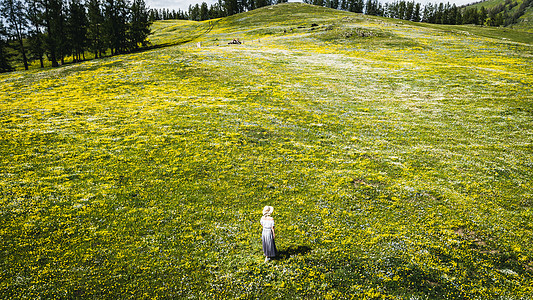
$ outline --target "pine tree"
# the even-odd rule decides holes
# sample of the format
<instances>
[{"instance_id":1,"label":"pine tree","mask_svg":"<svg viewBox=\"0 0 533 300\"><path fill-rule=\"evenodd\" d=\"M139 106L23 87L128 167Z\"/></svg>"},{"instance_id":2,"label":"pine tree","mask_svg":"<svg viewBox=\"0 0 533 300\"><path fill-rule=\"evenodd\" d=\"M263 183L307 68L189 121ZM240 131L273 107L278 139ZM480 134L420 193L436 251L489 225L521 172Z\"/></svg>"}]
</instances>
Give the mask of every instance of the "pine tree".
<instances>
[{"instance_id":1,"label":"pine tree","mask_svg":"<svg viewBox=\"0 0 533 300\"><path fill-rule=\"evenodd\" d=\"M54 67L58 67L58 57L63 64L64 54L64 50L66 47L66 41L64 31L65 16L63 10L63 4L62 0L43 0L44 13L43 14L43 20L45 27L45 48L49 55L49 59Z\"/></svg>"},{"instance_id":2,"label":"pine tree","mask_svg":"<svg viewBox=\"0 0 533 300\"><path fill-rule=\"evenodd\" d=\"M351 0L355 2L354 3L353 12L358 13L363 13L364 7L364 1L362 0Z\"/></svg>"},{"instance_id":3,"label":"pine tree","mask_svg":"<svg viewBox=\"0 0 533 300\"><path fill-rule=\"evenodd\" d=\"M67 23L66 21L67 26L66 31L68 40L72 53L74 60L74 62L82 60L84 57L84 53L86 48L87 40L87 28L88 22L85 7L81 4L80 0L71 0L70 5L68 10Z\"/></svg>"},{"instance_id":4,"label":"pine tree","mask_svg":"<svg viewBox=\"0 0 533 300\"><path fill-rule=\"evenodd\" d=\"M365 6L365 14L369 15L373 15L374 13L372 5L372 1L371 0L367 0Z\"/></svg>"},{"instance_id":5,"label":"pine tree","mask_svg":"<svg viewBox=\"0 0 533 300\"><path fill-rule=\"evenodd\" d=\"M7 24L7 28L6 28L8 35L14 37L17 42L23 61L24 66L25 70L28 70L28 60L26 55L26 51L24 45L24 34L27 29L27 21L24 4L18 0L4 0L0 2L0 11L4 17Z\"/></svg>"},{"instance_id":6,"label":"pine tree","mask_svg":"<svg viewBox=\"0 0 533 300\"><path fill-rule=\"evenodd\" d=\"M0 21L0 73L12 71L13 69L10 64L9 62L9 58L8 54L6 50L7 44L5 38L7 38L7 34L5 28L4 28L2 23Z\"/></svg>"},{"instance_id":7,"label":"pine tree","mask_svg":"<svg viewBox=\"0 0 533 300\"><path fill-rule=\"evenodd\" d=\"M398 3L396 2L390 2L392 3L387 3L385 4L386 10L386 16L392 18L398 18L398 11L397 13Z\"/></svg>"},{"instance_id":8,"label":"pine tree","mask_svg":"<svg viewBox=\"0 0 533 300\"><path fill-rule=\"evenodd\" d=\"M428 23L435 23L436 18L435 16L435 12L436 8L435 7L432 3L428 3L428 4L424 6L424 10L423 14L422 21Z\"/></svg>"},{"instance_id":9,"label":"pine tree","mask_svg":"<svg viewBox=\"0 0 533 300\"><path fill-rule=\"evenodd\" d=\"M147 38L150 33L150 28L151 22L148 21L148 11L145 4L144 0L134 0L134 1L131 7L131 19L129 36L130 44L130 49L137 49L140 45L144 47L148 44ZM174 11L173 17L177 17L176 16Z\"/></svg>"},{"instance_id":10,"label":"pine tree","mask_svg":"<svg viewBox=\"0 0 533 300\"><path fill-rule=\"evenodd\" d=\"M87 9L88 24L87 33L87 41L89 50L94 53L95 58L101 57L103 52L105 51L104 34L104 18L99 0L89 0L87 4L88 8Z\"/></svg>"},{"instance_id":11,"label":"pine tree","mask_svg":"<svg viewBox=\"0 0 533 300\"><path fill-rule=\"evenodd\" d=\"M110 48L112 55L120 54L126 51L127 45L127 24L130 10L129 9L126 0L106 0L104 7L104 33L108 48Z\"/></svg>"},{"instance_id":12,"label":"pine tree","mask_svg":"<svg viewBox=\"0 0 533 300\"><path fill-rule=\"evenodd\" d=\"M203 2L200 7L199 16L201 21L208 20L209 18L209 11L208 6L206 2Z\"/></svg>"},{"instance_id":13,"label":"pine tree","mask_svg":"<svg viewBox=\"0 0 533 300\"><path fill-rule=\"evenodd\" d=\"M340 0L339 9L342 10L346 11L348 6L347 5L347 0Z\"/></svg>"},{"instance_id":14,"label":"pine tree","mask_svg":"<svg viewBox=\"0 0 533 300\"><path fill-rule=\"evenodd\" d=\"M462 23L465 24L478 24L479 17L478 16L478 12L476 8L472 7L467 7L464 12L463 14L463 18Z\"/></svg>"},{"instance_id":15,"label":"pine tree","mask_svg":"<svg viewBox=\"0 0 533 300\"><path fill-rule=\"evenodd\" d=\"M437 7L435 13L435 20L433 23L439 24L443 24L443 19L444 5L441 1Z\"/></svg>"},{"instance_id":16,"label":"pine tree","mask_svg":"<svg viewBox=\"0 0 533 300\"><path fill-rule=\"evenodd\" d=\"M449 24L455 25L459 24L459 18L460 20L459 11L456 5L454 4L453 4L448 14L449 14Z\"/></svg>"},{"instance_id":17,"label":"pine tree","mask_svg":"<svg viewBox=\"0 0 533 300\"><path fill-rule=\"evenodd\" d=\"M421 16L421 7L420 3L416 3L414 10L413 17L413 21L416 22L420 22Z\"/></svg>"},{"instance_id":18,"label":"pine tree","mask_svg":"<svg viewBox=\"0 0 533 300\"><path fill-rule=\"evenodd\" d=\"M43 8L41 2L38 0L28 0L27 2L28 8L27 13L27 17L31 25L28 31L29 32L29 36L28 40L29 42L30 60L38 59L40 63L40 67L44 69L44 64L43 57L45 53L45 44L44 46L45 37L42 31L42 24Z\"/></svg>"},{"instance_id":19,"label":"pine tree","mask_svg":"<svg viewBox=\"0 0 533 300\"><path fill-rule=\"evenodd\" d=\"M150 9L149 16L149 21L151 22L155 22L153 21L159 20L157 13L157 10L155 9Z\"/></svg>"},{"instance_id":20,"label":"pine tree","mask_svg":"<svg viewBox=\"0 0 533 300\"><path fill-rule=\"evenodd\" d=\"M366 4L365 5L365 14L369 15L382 16L384 12L381 3L378 2L378 0L367 0Z\"/></svg>"},{"instance_id":21,"label":"pine tree","mask_svg":"<svg viewBox=\"0 0 533 300\"><path fill-rule=\"evenodd\" d=\"M230 16L239 13L239 8L238 6L239 4L237 0L223 0L223 6L227 16ZM264 1L262 0L256 0L256 5L257 9L259 6L257 6L257 1Z\"/></svg>"},{"instance_id":22,"label":"pine tree","mask_svg":"<svg viewBox=\"0 0 533 300\"><path fill-rule=\"evenodd\" d=\"M398 18L401 19L406 19L406 13L407 7L406 2L402 0L402 1L399 2L399 14Z\"/></svg>"},{"instance_id":23,"label":"pine tree","mask_svg":"<svg viewBox=\"0 0 533 300\"><path fill-rule=\"evenodd\" d=\"M212 19L224 17L224 12L221 7L219 3L215 3L210 6L209 13L210 19ZM253 4L253 1L252 2Z\"/></svg>"},{"instance_id":24,"label":"pine tree","mask_svg":"<svg viewBox=\"0 0 533 300\"><path fill-rule=\"evenodd\" d=\"M415 5L414 1L410 1L406 3L406 8L405 19L408 20L413 20L414 18L415 9Z\"/></svg>"},{"instance_id":25,"label":"pine tree","mask_svg":"<svg viewBox=\"0 0 533 300\"><path fill-rule=\"evenodd\" d=\"M479 11L478 17L478 21L477 24L479 25L483 25L487 21L488 15L487 11L483 5Z\"/></svg>"},{"instance_id":26,"label":"pine tree","mask_svg":"<svg viewBox=\"0 0 533 300\"><path fill-rule=\"evenodd\" d=\"M200 8L198 4L193 5L189 5L189 16L190 20L196 21L200 21Z\"/></svg>"},{"instance_id":27,"label":"pine tree","mask_svg":"<svg viewBox=\"0 0 533 300\"><path fill-rule=\"evenodd\" d=\"M253 0L255 4L254 6L257 8L265 7L266 6L270 5L270 1L268 0ZM225 0L228 1L234 1L232 0Z\"/></svg>"}]
</instances>

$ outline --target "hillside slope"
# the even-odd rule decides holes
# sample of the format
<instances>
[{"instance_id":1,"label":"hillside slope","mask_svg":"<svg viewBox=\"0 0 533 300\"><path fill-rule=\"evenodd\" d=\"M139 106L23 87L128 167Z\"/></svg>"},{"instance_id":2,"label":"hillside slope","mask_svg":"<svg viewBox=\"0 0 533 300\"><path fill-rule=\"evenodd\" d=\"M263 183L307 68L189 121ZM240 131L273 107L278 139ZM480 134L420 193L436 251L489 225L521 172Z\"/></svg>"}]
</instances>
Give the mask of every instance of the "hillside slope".
<instances>
[{"instance_id":1,"label":"hillside slope","mask_svg":"<svg viewBox=\"0 0 533 300\"><path fill-rule=\"evenodd\" d=\"M520 18L518 23L511 26L512 28L529 32L529 33L533 33L533 7L529 7L526 11L524 15Z\"/></svg>"},{"instance_id":2,"label":"hillside slope","mask_svg":"<svg viewBox=\"0 0 533 300\"><path fill-rule=\"evenodd\" d=\"M277 36L282 34L286 37L305 33L309 34L342 28L354 28L360 25L366 28L373 28L384 34L390 33L397 35L399 25L409 25L434 28L438 30L464 32L489 37L509 39L518 42L533 44L533 35L522 30L514 30L507 28L490 28L475 26L456 26L419 23L357 14L299 3L291 3L287 5L276 5L228 17L221 20L214 20L190 23L189 26L174 26L172 21L164 21L167 23L156 23L158 30L150 38L153 43L181 43L187 40L191 40L221 45L230 41L235 37L239 37L245 41L267 36ZM311 27L312 24L321 25L316 27ZM175 23L181 25L182 20ZM162 29L167 25L168 29Z\"/></svg>"},{"instance_id":3,"label":"hillside slope","mask_svg":"<svg viewBox=\"0 0 533 300\"><path fill-rule=\"evenodd\" d=\"M0 299L476 299L530 299L533 295L533 186L531 170L533 165L533 47L530 37L512 29L429 25L365 16L291 2L208 22L165 21L154 24L153 44L169 46L49 69L0 74ZM279 257L264 264L259 221L264 205L273 205ZM227 44L237 38L245 44Z\"/></svg>"},{"instance_id":4,"label":"hillside slope","mask_svg":"<svg viewBox=\"0 0 533 300\"><path fill-rule=\"evenodd\" d=\"M481 6L488 10L492 9L500 5L507 8L507 14L511 15L518 11L520 6L524 1L522 0L513 1L499 0L487 0L467 6L468 7L474 7L481 10ZM518 19L516 23L508 26L507 27L515 29L526 32L533 33L533 6L529 5L531 6L527 7L525 13Z\"/></svg>"}]
</instances>

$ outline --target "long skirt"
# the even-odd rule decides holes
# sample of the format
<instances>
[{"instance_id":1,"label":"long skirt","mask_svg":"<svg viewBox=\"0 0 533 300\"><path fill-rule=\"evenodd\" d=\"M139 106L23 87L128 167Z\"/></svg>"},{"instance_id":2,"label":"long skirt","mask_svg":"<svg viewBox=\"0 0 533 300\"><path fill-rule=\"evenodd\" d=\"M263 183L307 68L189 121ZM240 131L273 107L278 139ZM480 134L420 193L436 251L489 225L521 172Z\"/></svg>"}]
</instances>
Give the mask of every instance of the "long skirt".
<instances>
[{"instance_id":1,"label":"long skirt","mask_svg":"<svg viewBox=\"0 0 533 300\"><path fill-rule=\"evenodd\" d=\"M277 251L273 234L271 229L263 229L262 234L262 244L264 255L267 257L276 257L277 255Z\"/></svg>"}]
</instances>

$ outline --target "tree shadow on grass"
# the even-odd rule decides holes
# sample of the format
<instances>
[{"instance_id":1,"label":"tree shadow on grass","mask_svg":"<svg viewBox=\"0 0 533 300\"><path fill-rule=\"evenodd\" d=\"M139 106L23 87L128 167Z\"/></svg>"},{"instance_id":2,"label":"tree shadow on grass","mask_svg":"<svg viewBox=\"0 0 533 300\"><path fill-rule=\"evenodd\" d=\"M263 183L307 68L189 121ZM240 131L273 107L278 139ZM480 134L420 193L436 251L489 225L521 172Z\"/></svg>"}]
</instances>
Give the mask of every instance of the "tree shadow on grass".
<instances>
[{"instance_id":1,"label":"tree shadow on grass","mask_svg":"<svg viewBox=\"0 0 533 300\"><path fill-rule=\"evenodd\" d=\"M309 248L311 247L299 245L301 246L290 246L285 249L281 250L279 250L277 254L276 260L284 260L289 258L294 255L304 255L308 253L313 249Z\"/></svg>"}]
</instances>

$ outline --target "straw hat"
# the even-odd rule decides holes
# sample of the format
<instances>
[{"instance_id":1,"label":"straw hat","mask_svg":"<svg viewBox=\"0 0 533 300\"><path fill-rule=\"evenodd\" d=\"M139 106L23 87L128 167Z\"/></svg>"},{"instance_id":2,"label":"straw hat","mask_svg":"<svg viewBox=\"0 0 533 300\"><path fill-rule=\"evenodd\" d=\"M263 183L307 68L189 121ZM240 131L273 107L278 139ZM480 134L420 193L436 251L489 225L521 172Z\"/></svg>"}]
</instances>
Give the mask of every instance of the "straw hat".
<instances>
[{"instance_id":1,"label":"straw hat","mask_svg":"<svg viewBox=\"0 0 533 300\"><path fill-rule=\"evenodd\" d=\"M263 215L266 216L272 214L272 213L274 209L272 206L265 206L263 209Z\"/></svg>"}]
</instances>

